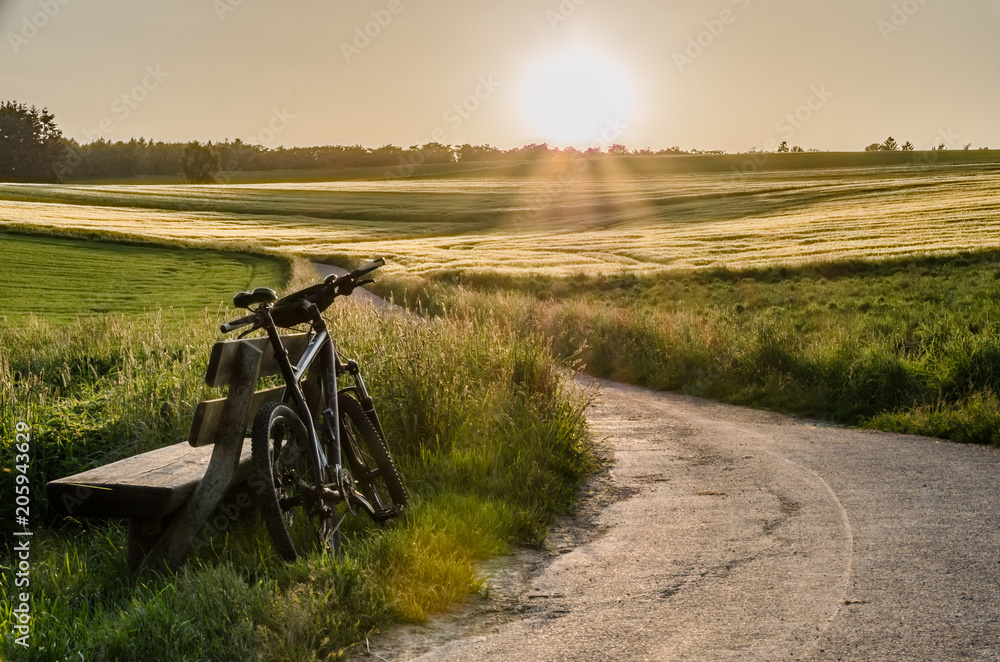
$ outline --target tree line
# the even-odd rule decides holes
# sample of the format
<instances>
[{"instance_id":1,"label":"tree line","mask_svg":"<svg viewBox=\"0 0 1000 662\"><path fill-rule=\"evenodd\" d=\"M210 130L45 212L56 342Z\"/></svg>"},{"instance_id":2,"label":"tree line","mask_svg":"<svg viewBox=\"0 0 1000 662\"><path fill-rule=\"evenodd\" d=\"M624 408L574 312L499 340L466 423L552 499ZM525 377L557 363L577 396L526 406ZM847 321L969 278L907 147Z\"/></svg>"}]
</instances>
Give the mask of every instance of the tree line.
<instances>
[{"instance_id":1,"label":"tree line","mask_svg":"<svg viewBox=\"0 0 1000 662\"><path fill-rule=\"evenodd\" d=\"M872 143L865 147L865 152L892 151L914 151L915 147L909 140L901 145L890 135L884 142L878 143ZM930 151L943 151L948 149L948 145L942 141L932 147ZM961 148L964 150L970 150L972 143L967 143ZM986 150L986 147L981 147L980 150Z\"/></svg>"},{"instance_id":2,"label":"tree line","mask_svg":"<svg viewBox=\"0 0 1000 662\"><path fill-rule=\"evenodd\" d=\"M336 145L284 148L272 148L246 143L239 139L214 143L153 141L142 138L114 142L102 139L84 145L63 136L49 110L10 101L0 102L0 181L56 182L70 180L182 175L187 181L199 183L218 181L221 172L364 168L369 167L391 168L404 173L419 165L477 162L522 162L583 155L587 157L641 155L722 154L722 150L683 150L676 146L655 151L649 148L632 150L621 144L610 144L605 150L595 147L582 151L571 147L562 149L535 143L506 150L487 145L446 145L435 142L404 148L389 144L374 148L357 145ZM909 151L915 149L909 141L899 146L891 136L886 141L869 145L865 151ZM784 142L776 150L781 153L806 151L798 146L790 147Z\"/></svg>"},{"instance_id":3,"label":"tree line","mask_svg":"<svg viewBox=\"0 0 1000 662\"><path fill-rule=\"evenodd\" d=\"M98 140L84 144L63 136L49 110L10 101L0 103L0 181L32 181L41 182L181 174L189 182L216 182L220 172L358 168L369 167L398 168L429 164L500 161L521 162L550 158L562 155L687 154L677 146L654 152L650 149L630 151L621 144L610 145L606 151L594 147L582 152L571 147L561 150L542 143L504 150L488 145L447 145L435 142L404 148L389 144L374 148L357 145L339 145L269 148L237 140L218 142L166 142L135 138L125 141Z\"/></svg>"}]
</instances>

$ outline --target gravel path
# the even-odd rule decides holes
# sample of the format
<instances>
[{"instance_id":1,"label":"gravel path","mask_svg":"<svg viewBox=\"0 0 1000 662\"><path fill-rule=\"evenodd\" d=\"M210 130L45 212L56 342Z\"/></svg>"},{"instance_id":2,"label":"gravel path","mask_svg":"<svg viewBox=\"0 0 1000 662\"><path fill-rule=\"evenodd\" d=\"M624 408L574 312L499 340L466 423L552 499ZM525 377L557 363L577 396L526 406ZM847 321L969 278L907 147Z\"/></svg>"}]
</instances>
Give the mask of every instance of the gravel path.
<instances>
[{"instance_id":1,"label":"gravel path","mask_svg":"<svg viewBox=\"0 0 1000 662\"><path fill-rule=\"evenodd\" d=\"M425 627L410 627L371 643L371 653L386 660L931 660L1000 659L1000 453L996 449L958 445L925 438L847 429L602 381L598 400L590 413L593 429L614 462L609 474L592 485L579 514L556 529L544 553L523 552L498 570L493 593L461 613Z\"/></svg>"}]
</instances>

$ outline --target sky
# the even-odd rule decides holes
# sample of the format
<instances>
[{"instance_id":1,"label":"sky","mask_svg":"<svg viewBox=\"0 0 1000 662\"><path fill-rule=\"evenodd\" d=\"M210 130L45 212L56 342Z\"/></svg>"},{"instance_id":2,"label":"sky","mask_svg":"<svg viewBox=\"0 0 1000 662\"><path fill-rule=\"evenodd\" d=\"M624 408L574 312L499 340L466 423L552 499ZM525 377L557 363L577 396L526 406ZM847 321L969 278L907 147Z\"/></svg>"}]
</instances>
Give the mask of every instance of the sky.
<instances>
[{"instance_id":1,"label":"sky","mask_svg":"<svg viewBox=\"0 0 1000 662\"><path fill-rule=\"evenodd\" d=\"M857 150L891 136L925 150L933 145L1000 148L1000 0L667 0L510 0L487 2L475 0L292 0L285 2L258 0L0 0L0 98L49 108L64 134L81 142L139 137L167 141L240 139L265 146L350 145L489 144L505 149L535 142L584 148L621 142L630 148L669 148L738 151L773 148L778 142L825 150Z\"/></svg>"}]
</instances>

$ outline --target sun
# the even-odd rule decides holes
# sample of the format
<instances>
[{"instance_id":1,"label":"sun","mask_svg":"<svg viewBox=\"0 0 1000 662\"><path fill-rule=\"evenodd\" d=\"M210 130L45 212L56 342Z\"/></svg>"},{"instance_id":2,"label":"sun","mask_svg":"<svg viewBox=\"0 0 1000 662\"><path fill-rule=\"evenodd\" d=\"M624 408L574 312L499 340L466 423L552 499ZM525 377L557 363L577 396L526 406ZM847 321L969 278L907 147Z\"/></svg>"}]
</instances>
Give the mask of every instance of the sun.
<instances>
[{"instance_id":1,"label":"sun","mask_svg":"<svg viewBox=\"0 0 1000 662\"><path fill-rule=\"evenodd\" d=\"M534 63L525 80L522 97L522 111L535 132L547 141L579 147L588 147L607 140L609 126L619 131L622 124L628 122L634 111L634 95L628 75L614 61L591 49L576 48L552 54Z\"/></svg>"}]
</instances>

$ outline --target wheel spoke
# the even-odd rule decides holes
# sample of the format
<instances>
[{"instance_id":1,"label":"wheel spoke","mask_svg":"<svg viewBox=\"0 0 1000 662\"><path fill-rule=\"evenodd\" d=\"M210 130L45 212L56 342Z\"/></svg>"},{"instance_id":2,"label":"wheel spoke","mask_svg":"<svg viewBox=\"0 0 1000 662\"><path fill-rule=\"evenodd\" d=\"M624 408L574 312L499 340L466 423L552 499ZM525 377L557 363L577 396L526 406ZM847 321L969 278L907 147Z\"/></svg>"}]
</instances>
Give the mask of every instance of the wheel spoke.
<instances>
[{"instance_id":1,"label":"wheel spoke","mask_svg":"<svg viewBox=\"0 0 1000 662\"><path fill-rule=\"evenodd\" d=\"M400 513L406 502L406 496L398 473L382 438L358 401L349 395L341 394L338 402L341 415L341 435L347 460L356 479L356 488L376 511L370 515L378 522Z\"/></svg>"}]
</instances>

